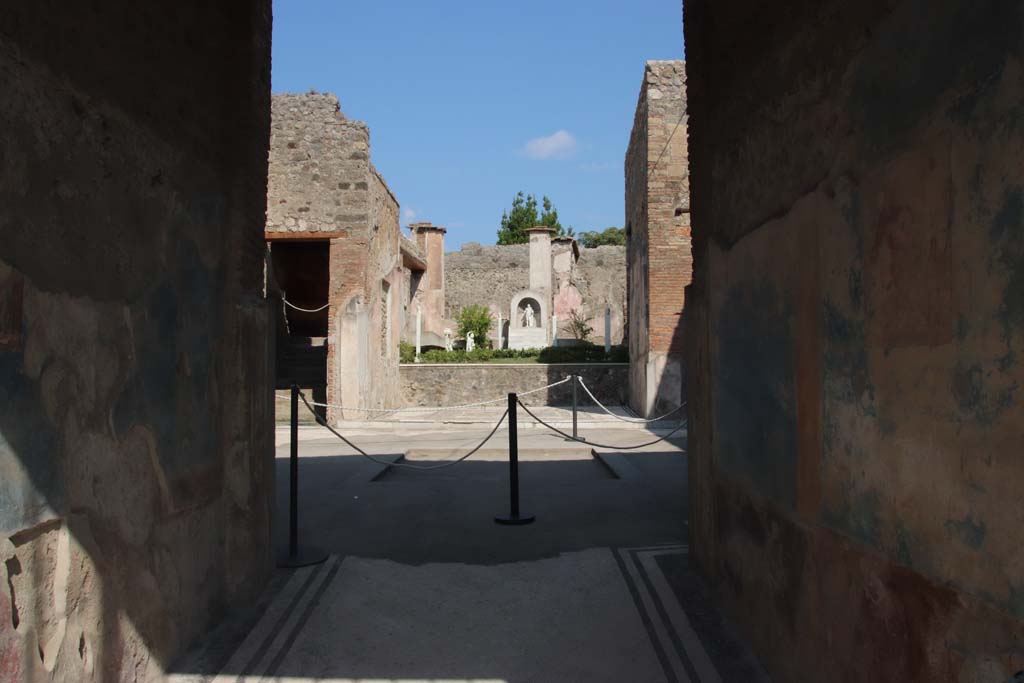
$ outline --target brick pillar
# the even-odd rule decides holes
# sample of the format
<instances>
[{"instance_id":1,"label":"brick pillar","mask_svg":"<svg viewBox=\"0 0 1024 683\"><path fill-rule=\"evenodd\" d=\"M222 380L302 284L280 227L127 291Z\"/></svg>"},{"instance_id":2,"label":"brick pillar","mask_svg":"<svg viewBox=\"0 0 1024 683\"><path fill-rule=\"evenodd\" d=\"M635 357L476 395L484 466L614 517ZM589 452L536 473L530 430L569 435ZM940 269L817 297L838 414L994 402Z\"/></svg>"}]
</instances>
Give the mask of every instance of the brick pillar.
<instances>
[{"instance_id":1,"label":"brick pillar","mask_svg":"<svg viewBox=\"0 0 1024 683\"><path fill-rule=\"evenodd\" d=\"M685 67L683 61L652 61L647 63L626 158L626 185L627 227L630 232L627 252L628 266L630 345L630 402L633 408L645 416L663 413L678 407L683 399L683 312L686 286L691 282L692 270L685 78Z\"/></svg>"}]
</instances>

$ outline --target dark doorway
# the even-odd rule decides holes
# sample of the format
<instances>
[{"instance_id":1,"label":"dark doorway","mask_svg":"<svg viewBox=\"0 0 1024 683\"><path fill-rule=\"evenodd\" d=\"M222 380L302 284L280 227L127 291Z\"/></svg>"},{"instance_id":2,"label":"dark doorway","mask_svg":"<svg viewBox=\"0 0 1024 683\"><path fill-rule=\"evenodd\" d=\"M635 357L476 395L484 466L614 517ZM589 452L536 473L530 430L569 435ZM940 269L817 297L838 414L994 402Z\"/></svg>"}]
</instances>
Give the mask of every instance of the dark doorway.
<instances>
[{"instance_id":1,"label":"dark doorway","mask_svg":"<svg viewBox=\"0 0 1024 683\"><path fill-rule=\"evenodd\" d=\"M313 241L276 241L272 243L271 250L274 275L288 305L286 311L289 335L299 337L327 337L329 310L326 306L329 288L329 240Z\"/></svg>"}]
</instances>

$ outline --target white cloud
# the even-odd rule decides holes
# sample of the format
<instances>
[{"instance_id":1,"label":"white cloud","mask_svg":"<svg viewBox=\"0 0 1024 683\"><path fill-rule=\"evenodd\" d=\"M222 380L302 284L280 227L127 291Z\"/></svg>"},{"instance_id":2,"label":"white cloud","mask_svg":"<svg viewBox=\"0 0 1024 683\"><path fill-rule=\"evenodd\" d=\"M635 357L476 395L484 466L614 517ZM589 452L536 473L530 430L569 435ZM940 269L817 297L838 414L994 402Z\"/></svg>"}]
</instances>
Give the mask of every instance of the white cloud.
<instances>
[{"instance_id":1,"label":"white cloud","mask_svg":"<svg viewBox=\"0 0 1024 683\"><path fill-rule=\"evenodd\" d=\"M402 214L404 219L406 223L412 222L418 215L417 211L411 208L404 208Z\"/></svg>"},{"instance_id":2,"label":"white cloud","mask_svg":"<svg viewBox=\"0 0 1024 683\"><path fill-rule=\"evenodd\" d=\"M577 141L571 133L563 129L548 136L540 137L529 140L521 151L527 157L535 160L562 159L570 157L577 148Z\"/></svg>"}]
</instances>

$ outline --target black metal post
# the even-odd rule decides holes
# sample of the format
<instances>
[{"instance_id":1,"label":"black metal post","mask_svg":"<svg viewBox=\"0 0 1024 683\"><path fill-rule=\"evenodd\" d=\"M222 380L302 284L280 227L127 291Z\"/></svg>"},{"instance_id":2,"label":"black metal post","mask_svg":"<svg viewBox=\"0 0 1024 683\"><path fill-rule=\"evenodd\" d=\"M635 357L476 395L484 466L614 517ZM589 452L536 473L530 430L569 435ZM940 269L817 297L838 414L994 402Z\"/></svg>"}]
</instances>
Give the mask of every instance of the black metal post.
<instances>
[{"instance_id":1,"label":"black metal post","mask_svg":"<svg viewBox=\"0 0 1024 683\"><path fill-rule=\"evenodd\" d=\"M289 494L289 539L287 555L279 559L278 566L293 568L307 566L322 563L327 559L328 553L314 547L299 547L298 542L298 419L299 387L293 383L291 390L290 450L289 467L290 471Z\"/></svg>"},{"instance_id":2,"label":"black metal post","mask_svg":"<svg viewBox=\"0 0 1024 683\"><path fill-rule=\"evenodd\" d=\"M579 379L577 375L573 374L571 377L572 391L572 420L573 424L572 433L574 439L578 438L577 417L577 408L578 404L577 399L577 386Z\"/></svg>"},{"instance_id":3,"label":"black metal post","mask_svg":"<svg viewBox=\"0 0 1024 683\"><path fill-rule=\"evenodd\" d=\"M497 524L511 525L522 525L532 523L536 518L531 515L521 515L519 507L518 451L517 416L517 395L509 392L508 397L509 452L510 502L510 515L494 517Z\"/></svg>"},{"instance_id":4,"label":"black metal post","mask_svg":"<svg viewBox=\"0 0 1024 683\"><path fill-rule=\"evenodd\" d=\"M291 410L290 423L290 487L289 510L289 557L296 557L298 553L298 431L298 415L299 389L297 385L292 384L290 406Z\"/></svg>"}]
</instances>

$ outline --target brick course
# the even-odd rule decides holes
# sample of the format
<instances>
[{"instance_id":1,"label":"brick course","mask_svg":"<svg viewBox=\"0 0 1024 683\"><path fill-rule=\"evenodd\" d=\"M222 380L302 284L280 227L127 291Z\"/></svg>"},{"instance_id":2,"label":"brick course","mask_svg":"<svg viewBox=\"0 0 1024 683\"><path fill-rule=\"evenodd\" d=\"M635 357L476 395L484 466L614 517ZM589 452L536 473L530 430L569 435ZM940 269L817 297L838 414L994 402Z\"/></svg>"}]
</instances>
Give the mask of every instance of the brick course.
<instances>
[{"instance_id":1,"label":"brick course","mask_svg":"<svg viewBox=\"0 0 1024 683\"><path fill-rule=\"evenodd\" d=\"M681 61L649 61L646 66L625 163L626 197L628 307L630 311L628 334L631 360L631 405L642 414L673 409L681 400L684 289L693 278L690 233L685 63Z\"/></svg>"}]
</instances>

